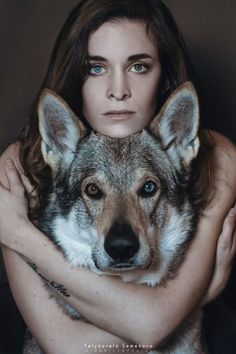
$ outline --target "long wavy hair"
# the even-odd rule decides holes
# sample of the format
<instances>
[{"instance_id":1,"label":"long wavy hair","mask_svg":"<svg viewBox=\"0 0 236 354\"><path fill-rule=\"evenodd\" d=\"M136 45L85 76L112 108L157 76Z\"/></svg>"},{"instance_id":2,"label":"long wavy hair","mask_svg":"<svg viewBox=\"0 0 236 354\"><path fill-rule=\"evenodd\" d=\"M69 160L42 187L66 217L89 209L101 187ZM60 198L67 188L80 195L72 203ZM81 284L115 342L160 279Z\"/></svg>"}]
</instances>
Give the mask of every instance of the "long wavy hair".
<instances>
[{"instance_id":1,"label":"long wavy hair","mask_svg":"<svg viewBox=\"0 0 236 354\"><path fill-rule=\"evenodd\" d=\"M88 42L90 35L100 27L105 22L116 19L127 19L141 21L146 24L146 29L150 39L156 46L159 54L162 71L161 80L157 94L159 108L170 94L182 83L189 80L197 84L186 45L171 13L161 0L82 0L72 11L59 34L51 56L47 72L18 140L20 143L19 158L25 173L34 187L38 195L38 203L31 209L30 216L36 219L40 208L42 195L47 191L50 177L50 170L43 160L40 147L41 141L38 125L37 107L40 94L43 88L50 88L60 95L70 106L86 125L86 121L82 111L82 87L88 73ZM200 133L201 147L197 158L194 162L194 173L192 177L194 188L192 192L194 200L198 201L199 206L203 206L207 199L202 197L208 195L213 185L213 169L211 156L210 152L214 150L209 136Z\"/></svg>"}]
</instances>

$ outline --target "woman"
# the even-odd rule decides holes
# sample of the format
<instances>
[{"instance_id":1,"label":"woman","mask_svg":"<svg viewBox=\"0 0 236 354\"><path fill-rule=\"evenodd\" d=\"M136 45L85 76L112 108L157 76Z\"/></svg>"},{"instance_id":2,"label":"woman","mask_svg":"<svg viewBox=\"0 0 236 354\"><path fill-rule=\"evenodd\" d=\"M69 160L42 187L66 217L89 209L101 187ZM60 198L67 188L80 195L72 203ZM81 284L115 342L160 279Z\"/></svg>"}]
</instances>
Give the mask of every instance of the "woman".
<instances>
[{"instance_id":1,"label":"woman","mask_svg":"<svg viewBox=\"0 0 236 354\"><path fill-rule=\"evenodd\" d=\"M159 346L172 334L195 307L205 303L217 293L216 287L222 287L235 251L235 238L233 232L235 208L226 216L234 202L236 178L233 163L235 159L235 149L227 139L215 133L202 134L202 149L195 167L196 183L199 187L199 201L214 182L201 217L197 234L176 278L168 282L166 288L159 287L154 289L134 284L125 284L117 277L100 277L84 269L73 269L64 261L63 257L37 228L29 221L24 191L10 159L14 160L26 189L33 191L25 177L28 177L35 192L28 195L31 202L30 220L36 220L40 209L40 197L48 188L49 172L40 155L40 140L37 126L36 101L32 113L17 144L10 146L3 154L0 161L0 179L3 186L0 191L0 232L5 262L11 288L18 306L27 324L43 351L47 353L82 353L86 348L85 344L119 344L131 342ZM61 95L88 126L109 136L126 136L143 128L153 117L168 95L179 85L188 79L195 80L182 38L169 12L160 0L137 1L87 0L81 2L70 15L58 38L47 74L42 87L49 87ZM38 276L28 265L25 258L36 264L39 272L49 279L64 286L69 294L67 299L91 324L72 320L50 299ZM132 124L128 125L126 120L120 120L119 124L112 119L104 126L101 116L102 112L118 105L126 108L133 108L141 125ZM223 278L219 271L214 273L216 280L211 280L217 242L221 232L217 250L223 254L225 263Z\"/></svg>"}]
</instances>

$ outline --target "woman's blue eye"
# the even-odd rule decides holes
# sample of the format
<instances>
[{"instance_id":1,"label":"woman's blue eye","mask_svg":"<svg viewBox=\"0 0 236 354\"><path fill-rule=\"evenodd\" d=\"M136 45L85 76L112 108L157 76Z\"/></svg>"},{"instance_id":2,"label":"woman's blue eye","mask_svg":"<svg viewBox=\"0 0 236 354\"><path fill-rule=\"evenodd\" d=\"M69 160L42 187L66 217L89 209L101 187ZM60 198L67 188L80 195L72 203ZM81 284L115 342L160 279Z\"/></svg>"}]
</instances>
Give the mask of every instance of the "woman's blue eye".
<instances>
[{"instance_id":1,"label":"woman's blue eye","mask_svg":"<svg viewBox=\"0 0 236 354\"><path fill-rule=\"evenodd\" d=\"M131 71L134 72L139 73L143 73L147 71L148 70L147 66L143 64L137 63L138 64L134 64L131 68ZM135 70L132 70L133 69Z\"/></svg>"},{"instance_id":2,"label":"woman's blue eye","mask_svg":"<svg viewBox=\"0 0 236 354\"><path fill-rule=\"evenodd\" d=\"M89 70L89 73L92 74L96 75L99 74L103 73L105 70L101 65L93 65L95 66L91 66Z\"/></svg>"}]
</instances>

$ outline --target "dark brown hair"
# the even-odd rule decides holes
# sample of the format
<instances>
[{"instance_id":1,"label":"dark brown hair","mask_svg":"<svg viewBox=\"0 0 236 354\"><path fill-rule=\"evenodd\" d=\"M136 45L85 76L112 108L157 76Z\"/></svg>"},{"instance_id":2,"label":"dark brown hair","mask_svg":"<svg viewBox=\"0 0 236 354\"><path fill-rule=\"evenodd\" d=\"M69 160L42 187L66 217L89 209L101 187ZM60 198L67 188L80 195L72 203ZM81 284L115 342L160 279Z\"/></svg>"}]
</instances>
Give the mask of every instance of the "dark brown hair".
<instances>
[{"instance_id":1,"label":"dark brown hair","mask_svg":"<svg viewBox=\"0 0 236 354\"><path fill-rule=\"evenodd\" d=\"M59 35L52 53L47 73L34 103L30 114L19 137L20 145L20 161L25 172L38 193L40 202L40 197L47 187L50 171L44 162L41 153L40 146L41 140L38 127L37 106L41 90L46 87L55 91L65 100L80 118L86 123L82 113L82 87L88 71L87 59L88 55L88 44L89 36L105 22L116 19L127 19L141 21L146 24L147 33L158 49L162 71L161 81L158 92L158 101L159 107L176 87L188 80L195 82L194 74L186 46L172 15L162 1L158 0L82 0L73 10L66 21ZM209 188L209 172L208 177L201 175L196 181L201 182L198 188L202 195L203 189ZM204 139L204 150L211 150L211 145L208 139ZM199 153L200 160L206 162L208 154ZM33 211L37 217L37 206ZM210 161L207 168L210 172ZM200 165L196 168L200 171Z\"/></svg>"}]
</instances>

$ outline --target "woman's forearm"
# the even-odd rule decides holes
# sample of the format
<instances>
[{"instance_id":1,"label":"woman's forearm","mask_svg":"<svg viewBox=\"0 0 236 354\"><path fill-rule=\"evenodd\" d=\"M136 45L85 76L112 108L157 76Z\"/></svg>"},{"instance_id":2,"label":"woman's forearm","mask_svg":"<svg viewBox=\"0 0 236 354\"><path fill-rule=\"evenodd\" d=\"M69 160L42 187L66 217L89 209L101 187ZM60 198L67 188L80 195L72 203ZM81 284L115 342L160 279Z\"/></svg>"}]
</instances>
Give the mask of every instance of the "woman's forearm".
<instances>
[{"instance_id":1,"label":"woman's forearm","mask_svg":"<svg viewBox=\"0 0 236 354\"><path fill-rule=\"evenodd\" d=\"M49 294L38 275L23 261L19 255L5 248L3 251L5 263L6 263L8 276L11 289L18 307L24 319L43 351L48 354L78 354L86 352L90 353L94 352L94 347L100 345L120 347L118 353L123 351L122 349L128 342L109 333L91 324L72 319L67 315L63 311L56 303L53 299L49 298Z\"/></svg>"},{"instance_id":2,"label":"woman's forearm","mask_svg":"<svg viewBox=\"0 0 236 354\"><path fill-rule=\"evenodd\" d=\"M142 285L123 283L118 277L104 276L99 276L85 269L73 269L64 259L61 253L55 250L55 246L38 230L31 224L27 224L24 230L20 230L18 236L19 241L17 247L17 251L37 265L41 273L45 275L48 279L63 285L71 296L65 300L80 311L84 317L99 327L129 341L136 343L141 341L154 346L160 345L182 322L185 318L199 303L210 281L214 259L217 239L215 235L220 233L219 227L220 223L212 222L208 235L203 234L206 230L209 220L202 220L198 234L191 246L185 261L182 265L178 277L168 282L167 288L159 287L152 289ZM24 239L24 233L27 233L27 243Z\"/></svg>"}]
</instances>

